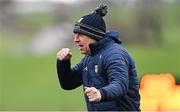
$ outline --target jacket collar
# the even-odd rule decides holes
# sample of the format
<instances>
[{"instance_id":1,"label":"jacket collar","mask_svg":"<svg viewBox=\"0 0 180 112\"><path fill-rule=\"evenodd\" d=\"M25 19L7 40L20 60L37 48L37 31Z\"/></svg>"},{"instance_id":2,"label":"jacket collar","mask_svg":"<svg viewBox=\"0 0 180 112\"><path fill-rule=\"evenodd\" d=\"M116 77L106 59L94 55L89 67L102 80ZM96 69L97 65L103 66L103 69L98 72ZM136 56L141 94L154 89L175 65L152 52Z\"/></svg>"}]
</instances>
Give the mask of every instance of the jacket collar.
<instances>
[{"instance_id":1,"label":"jacket collar","mask_svg":"<svg viewBox=\"0 0 180 112\"><path fill-rule=\"evenodd\" d=\"M104 39L102 39L96 43L92 44L89 45L91 52L91 56L97 54L97 52L98 52L106 46L112 43L116 43L121 44L121 41L118 39L119 35L117 32L114 32L110 31L112 32L107 32L103 38Z\"/></svg>"}]
</instances>

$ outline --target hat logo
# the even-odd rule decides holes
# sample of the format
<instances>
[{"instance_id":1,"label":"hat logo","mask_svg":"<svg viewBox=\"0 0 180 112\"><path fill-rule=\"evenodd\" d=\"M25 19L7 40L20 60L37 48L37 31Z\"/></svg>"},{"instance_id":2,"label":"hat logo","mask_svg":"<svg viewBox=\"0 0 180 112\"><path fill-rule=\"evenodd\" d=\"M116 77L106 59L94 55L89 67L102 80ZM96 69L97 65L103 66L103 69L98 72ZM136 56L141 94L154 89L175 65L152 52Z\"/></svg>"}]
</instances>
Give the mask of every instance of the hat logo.
<instances>
[{"instance_id":1,"label":"hat logo","mask_svg":"<svg viewBox=\"0 0 180 112\"><path fill-rule=\"evenodd\" d=\"M77 21L80 23L84 18L81 18Z\"/></svg>"}]
</instances>

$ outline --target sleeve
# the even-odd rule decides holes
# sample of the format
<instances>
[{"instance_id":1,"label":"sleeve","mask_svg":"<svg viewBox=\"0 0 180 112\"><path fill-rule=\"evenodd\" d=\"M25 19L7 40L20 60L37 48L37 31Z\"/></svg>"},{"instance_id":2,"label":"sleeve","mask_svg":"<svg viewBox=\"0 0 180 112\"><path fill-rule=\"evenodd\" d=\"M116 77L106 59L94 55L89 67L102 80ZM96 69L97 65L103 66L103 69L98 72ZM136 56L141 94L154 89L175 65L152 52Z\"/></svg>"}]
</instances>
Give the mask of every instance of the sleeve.
<instances>
[{"instance_id":1,"label":"sleeve","mask_svg":"<svg viewBox=\"0 0 180 112\"><path fill-rule=\"evenodd\" d=\"M101 101L109 101L117 98L122 96L127 93L129 82L128 66L128 62L125 55L124 57L122 54L123 53L113 53L113 55L109 55L106 59L104 63L105 63L105 68L107 71L108 76L108 80L109 84L106 86L100 89L99 90L101 94L102 98Z\"/></svg>"},{"instance_id":2,"label":"sleeve","mask_svg":"<svg viewBox=\"0 0 180 112\"><path fill-rule=\"evenodd\" d=\"M82 86L82 61L74 66L71 70L71 65L70 60L61 61L57 59L57 72L59 81L62 88L66 90L70 90L75 89L75 88L80 86L81 84Z\"/></svg>"}]
</instances>

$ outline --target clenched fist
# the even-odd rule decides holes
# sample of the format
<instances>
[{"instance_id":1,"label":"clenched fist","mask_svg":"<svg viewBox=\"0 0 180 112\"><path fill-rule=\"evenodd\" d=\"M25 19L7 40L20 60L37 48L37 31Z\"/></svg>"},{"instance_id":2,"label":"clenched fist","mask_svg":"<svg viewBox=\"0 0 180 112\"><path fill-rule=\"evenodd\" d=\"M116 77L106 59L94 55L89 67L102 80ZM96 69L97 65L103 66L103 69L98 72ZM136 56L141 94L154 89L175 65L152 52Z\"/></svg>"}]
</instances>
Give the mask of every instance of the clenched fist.
<instances>
[{"instance_id":1,"label":"clenched fist","mask_svg":"<svg viewBox=\"0 0 180 112\"><path fill-rule=\"evenodd\" d=\"M98 89L97 89L94 87L84 87L85 91L85 93L87 96L90 102L99 102L101 99L101 94Z\"/></svg>"},{"instance_id":2,"label":"clenched fist","mask_svg":"<svg viewBox=\"0 0 180 112\"><path fill-rule=\"evenodd\" d=\"M69 48L62 48L57 54L57 58L62 61L65 60L70 60L72 56L72 54Z\"/></svg>"}]
</instances>

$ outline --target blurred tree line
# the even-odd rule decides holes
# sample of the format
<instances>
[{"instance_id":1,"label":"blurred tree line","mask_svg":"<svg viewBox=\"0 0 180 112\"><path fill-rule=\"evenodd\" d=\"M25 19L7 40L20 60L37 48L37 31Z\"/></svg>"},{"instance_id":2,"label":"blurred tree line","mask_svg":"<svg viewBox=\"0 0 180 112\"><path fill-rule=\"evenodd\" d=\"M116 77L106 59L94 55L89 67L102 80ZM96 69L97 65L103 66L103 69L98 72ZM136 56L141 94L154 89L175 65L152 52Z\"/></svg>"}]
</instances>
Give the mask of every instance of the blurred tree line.
<instances>
[{"instance_id":1,"label":"blurred tree line","mask_svg":"<svg viewBox=\"0 0 180 112\"><path fill-rule=\"evenodd\" d=\"M102 2L103 2L109 5L109 10L112 10L111 9L116 12L108 11L111 13L109 19L107 19L108 26L117 30L122 33L121 34L121 39L126 42L131 43L145 43L143 44L151 43L161 45L163 42L163 34L162 32L163 24L165 24L163 20L163 15L166 8L167 4L174 5L179 4L178 0L175 0L170 3L164 0L133 0L135 1L129 0L112 0L92 1L90 0L85 2L85 1L77 3L73 5L56 3L54 9L49 13L53 14L53 18L54 18L53 24L56 24L60 22L70 22L73 17L78 18L78 16L83 16L78 12L82 12L85 10L90 10L85 13L88 13L93 10L94 6L95 7ZM11 0L1 0L0 3L0 17L1 27L6 29L7 31L14 32L30 32L34 30L33 28L32 28L22 20L21 16L14 12L15 5L13 4L17 4L17 1ZM128 13L130 14L127 19L126 21L123 16L128 14L127 13ZM127 14L123 14L122 10L127 10L127 12L124 12ZM180 17L178 14L176 20L178 21ZM75 21L74 19L73 22Z\"/></svg>"}]
</instances>

